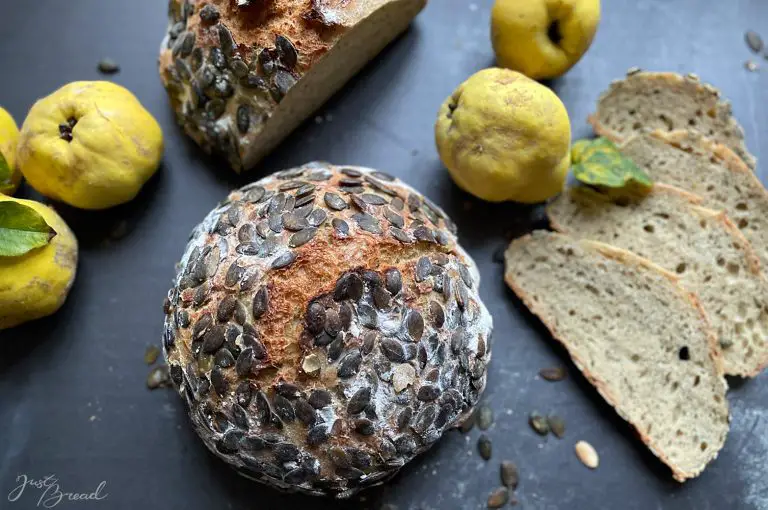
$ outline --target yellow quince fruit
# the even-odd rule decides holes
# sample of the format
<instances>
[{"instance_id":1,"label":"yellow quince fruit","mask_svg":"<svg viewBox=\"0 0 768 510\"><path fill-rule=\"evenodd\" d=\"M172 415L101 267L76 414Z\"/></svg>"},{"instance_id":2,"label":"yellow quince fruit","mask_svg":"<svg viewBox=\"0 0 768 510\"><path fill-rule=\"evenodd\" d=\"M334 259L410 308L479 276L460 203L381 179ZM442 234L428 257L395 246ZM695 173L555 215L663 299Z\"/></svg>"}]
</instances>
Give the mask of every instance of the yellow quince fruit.
<instances>
[{"instance_id":1,"label":"yellow quince fruit","mask_svg":"<svg viewBox=\"0 0 768 510\"><path fill-rule=\"evenodd\" d=\"M54 237L42 247L32 249L21 255L15 256L0 256L0 329L10 328L28 321L51 315L59 309L65 301L75 277L78 257L78 245L75 236L61 217L51 208L38 202L0 195L0 204L10 201L30 208L37 212L55 232ZM3 231L0 242L9 244L9 235ZM12 219L3 218L3 226L16 223Z\"/></svg>"},{"instance_id":2,"label":"yellow quince fruit","mask_svg":"<svg viewBox=\"0 0 768 510\"><path fill-rule=\"evenodd\" d=\"M0 107L0 193L8 195L13 195L17 189L21 181L21 174L16 166L16 158L17 144L19 136L19 131L15 121L9 113Z\"/></svg>"},{"instance_id":3,"label":"yellow quince fruit","mask_svg":"<svg viewBox=\"0 0 768 510\"><path fill-rule=\"evenodd\" d=\"M578 62L589 48L599 25L601 15L600 0L496 0L492 10L491 25L492 42L499 66L519 71L534 79L551 79L562 75Z\"/></svg>"},{"instance_id":4,"label":"yellow quince fruit","mask_svg":"<svg viewBox=\"0 0 768 510\"><path fill-rule=\"evenodd\" d=\"M160 126L150 113L146 111L136 97L126 89L110 81L72 82L34 104L21 128L18 152L18 164L22 173L32 187L44 195L82 209L104 209L132 200L158 168L163 150L163 138Z\"/></svg>"},{"instance_id":5,"label":"yellow quince fruit","mask_svg":"<svg viewBox=\"0 0 768 510\"><path fill-rule=\"evenodd\" d=\"M457 185L466 191L484 200L498 202L506 200L527 203L537 203L552 197L562 190L570 164L570 121L564 105L551 90L519 73L507 69L491 68L477 73L460 85L441 107L435 127L436 143L441 158Z\"/></svg>"}]
</instances>

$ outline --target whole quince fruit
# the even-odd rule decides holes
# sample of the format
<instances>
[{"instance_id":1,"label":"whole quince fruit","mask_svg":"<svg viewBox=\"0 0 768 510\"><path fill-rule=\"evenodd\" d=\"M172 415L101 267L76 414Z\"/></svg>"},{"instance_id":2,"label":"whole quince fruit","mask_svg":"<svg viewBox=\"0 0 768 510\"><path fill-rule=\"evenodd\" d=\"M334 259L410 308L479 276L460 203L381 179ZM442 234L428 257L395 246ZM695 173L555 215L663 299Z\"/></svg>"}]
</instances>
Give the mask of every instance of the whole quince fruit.
<instances>
[{"instance_id":1,"label":"whole quince fruit","mask_svg":"<svg viewBox=\"0 0 768 510\"><path fill-rule=\"evenodd\" d=\"M15 121L9 113L0 107L0 155L3 159L0 159L0 193L8 195L12 195L17 189L21 181L21 174L16 166L16 158L17 144L19 136L19 131Z\"/></svg>"},{"instance_id":2,"label":"whole quince fruit","mask_svg":"<svg viewBox=\"0 0 768 510\"><path fill-rule=\"evenodd\" d=\"M508 69L490 68L477 73L460 85L441 107L435 127L436 141L440 157L459 187L484 200L498 202L507 200L528 203L541 202L557 194L562 190L570 165L570 121L564 105L551 90L519 73Z\"/></svg>"},{"instance_id":3,"label":"whole quince fruit","mask_svg":"<svg viewBox=\"0 0 768 510\"><path fill-rule=\"evenodd\" d=\"M0 195L0 203L10 201L30 207L39 214L57 234L44 246L33 249L22 255L16 256L0 256L0 329L10 328L25 322L53 314L64 304L75 277L78 257L78 245L75 236L61 217L51 208L38 202Z\"/></svg>"},{"instance_id":4,"label":"whole quince fruit","mask_svg":"<svg viewBox=\"0 0 768 510\"><path fill-rule=\"evenodd\" d=\"M550 79L563 75L580 60L591 44L600 22L600 0L496 0L492 10L491 25L492 42L499 66L519 71L534 79Z\"/></svg>"},{"instance_id":5,"label":"whole quince fruit","mask_svg":"<svg viewBox=\"0 0 768 510\"><path fill-rule=\"evenodd\" d=\"M160 126L133 94L121 86L106 81L72 82L34 104L21 128L18 152L18 164L23 175L34 189L46 196L83 209L103 209L130 201L158 168L163 150L163 138Z\"/></svg>"}]
</instances>

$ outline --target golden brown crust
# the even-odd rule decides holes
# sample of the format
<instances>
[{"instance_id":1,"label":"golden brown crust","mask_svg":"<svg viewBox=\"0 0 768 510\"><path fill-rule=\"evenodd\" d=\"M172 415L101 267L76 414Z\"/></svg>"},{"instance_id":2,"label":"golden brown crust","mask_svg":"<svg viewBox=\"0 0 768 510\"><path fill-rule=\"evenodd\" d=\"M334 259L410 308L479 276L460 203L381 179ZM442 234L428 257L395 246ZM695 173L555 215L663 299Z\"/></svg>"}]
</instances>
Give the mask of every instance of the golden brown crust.
<instances>
[{"instance_id":1,"label":"golden brown crust","mask_svg":"<svg viewBox=\"0 0 768 510\"><path fill-rule=\"evenodd\" d=\"M715 157L725 165L731 171L736 172L752 174L754 181L764 188L757 177L753 173L743 160L732 150L723 144L706 137L698 133L686 130L677 130L669 132L656 130L649 133L649 135L677 148L689 152L697 152L700 154L710 154ZM626 143L630 143L628 139Z\"/></svg>"},{"instance_id":2,"label":"golden brown crust","mask_svg":"<svg viewBox=\"0 0 768 510\"><path fill-rule=\"evenodd\" d=\"M425 4L427 0L257 0L242 8L233 0L170 0L168 33L162 45L159 60L160 75L180 123L188 134L209 153L216 152L225 156L236 171L252 167L265 152L343 83L338 77L348 78L363 64L357 60L369 58L400 31ZM334 48L346 34L359 38L354 48L347 44L347 58L340 62L331 58ZM305 77L312 82L304 87L293 87ZM368 24L376 25L368 33L358 30ZM321 70L317 64L328 55ZM319 71L310 73L317 66Z\"/></svg>"},{"instance_id":3,"label":"golden brown crust","mask_svg":"<svg viewBox=\"0 0 768 510\"><path fill-rule=\"evenodd\" d=\"M656 456L670 468L675 479L680 482L698 476L705 466L694 472L686 472L676 467L652 439L616 407L620 402L619 398L613 394L602 379L588 368L588 364L573 351L568 342L563 339L556 326L541 313L540 304L532 299L515 281L510 271L505 271L505 281L531 312L537 316L549 331L553 338L565 347L577 367L600 394L616 411L620 416L636 430L640 438ZM660 274L673 283L677 293L694 307L701 318L702 329L708 338L709 354L718 376L722 378L724 373L721 354L717 342L717 338L696 295L688 292L678 285L679 278L675 275L651 262L628 251L602 243L586 240L574 240L583 246L589 247L605 256L626 264L645 268ZM533 235L529 234L512 241L508 250L512 250L513 246L529 242ZM715 451L710 461L715 459L722 444ZM723 386L728 387L723 378ZM566 237L562 234L554 234Z\"/></svg>"},{"instance_id":4,"label":"golden brown crust","mask_svg":"<svg viewBox=\"0 0 768 510\"><path fill-rule=\"evenodd\" d=\"M444 430L455 426L472 410L485 386L490 347L491 318L478 296L479 275L473 262L457 243L454 224L440 208L396 178L368 169L315 163L277 173L231 193L194 231L179 268L176 285L170 290L166 311L166 352L177 387L190 406L192 419L206 446L246 474L276 486L316 494L348 495L364 486L376 484L436 441ZM274 474L285 466L272 466L262 450L255 452L233 443L232 434L258 442L277 435L296 459L298 472ZM365 475L340 465L336 447L371 460ZM240 417L239 431L210 425L208 416L222 416L225 424ZM311 393L328 391L328 403L311 410ZM243 405L238 391L244 383L256 397ZM406 406L413 415L413 426L398 425ZM353 396L363 390L369 393L356 408ZM284 385L295 387L284 400ZM452 339L461 330L460 343Z\"/></svg>"}]
</instances>

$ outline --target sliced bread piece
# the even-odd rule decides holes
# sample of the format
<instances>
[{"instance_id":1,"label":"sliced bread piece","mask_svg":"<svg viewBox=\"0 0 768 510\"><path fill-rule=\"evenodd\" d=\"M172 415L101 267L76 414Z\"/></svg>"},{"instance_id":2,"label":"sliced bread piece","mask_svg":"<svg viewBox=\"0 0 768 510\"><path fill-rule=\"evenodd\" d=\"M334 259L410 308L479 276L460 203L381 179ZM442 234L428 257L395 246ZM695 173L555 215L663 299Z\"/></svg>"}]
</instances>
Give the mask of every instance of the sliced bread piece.
<instances>
[{"instance_id":1,"label":"sliced bread piece","mask_svg":"<svg viewBox=\"0 0 768 510\"><path fill-rule=\"evenodd\" d=\"M682 284L697 295L718 338L723 354L726 374L748 377L756 376L768 363L768 282L760 269L759 259L747 241L723 212L700 207L701 198L671 186L656 184L649 194L642 196L611 198L588 187L580 186L569 189L546 207L553 229L573 236L609 243L651 260L665 269L678 274Z\"/></svg>"},{"instance_id":2,"label":"sliced bread piece","mask_svg":"<svg viewBox=\"0 0 768 510\"><path fill-rule=\"evenodd\" d=\"M729 428L728 404L725 395L727 387L722 375L722 362L715 337L696 298L681 287L673 274L630 252L594 241L578 240L565 235L540 231L513 241L505 253L505 281L567 349L576 365L618 414L636 428L641 438L655 455L671 468L675 479L680 481L697 476L722 448Z\"/></svg>"},{"instance_id":3,"label":"sliced bread piece","mask_svg":"<svg viewBox=\"0 0 768 510\"><path fill-rule=\"evenodd\" d=\"M691 131L677 131L669 133L657 131L649 134L639 135L628 140L620 147L621 151L647 172L654 180L675 186L703 197L705 206L714 209L723 209L752 245L759 257L763 268L768 268L768 193L756 176L748 169L740 158L726 147Z\"/></svg>"},{"instance_id":4,"label":"sliced bread piece","mask_svg":"<svg viewBox=\"0 0 768 510\"><path fill-rule=\"evenodd\" d=\"M635 133L659 129L669 131L680 129L696 130L729 147L741 157L752 170L756 167L756 161L746 148L743 129L733 117L730 103L721 101L719 91L710 85L701 83L695 75L684 76L667 72L648 72L630 71L625 79L613 82L610 87L599 99L596 113L588 118L597 134L607 137L618 143Z\"/></svg>"}]
</instances>

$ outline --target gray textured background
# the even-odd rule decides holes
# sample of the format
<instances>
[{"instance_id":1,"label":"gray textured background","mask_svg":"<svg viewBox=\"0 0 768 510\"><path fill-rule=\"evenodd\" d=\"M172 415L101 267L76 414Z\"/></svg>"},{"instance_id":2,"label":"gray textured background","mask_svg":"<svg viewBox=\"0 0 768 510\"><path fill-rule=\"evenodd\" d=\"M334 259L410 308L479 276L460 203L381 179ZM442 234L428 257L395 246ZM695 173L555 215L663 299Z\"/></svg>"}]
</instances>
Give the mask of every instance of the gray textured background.
<instances>
[{"instance_id":1,"label":"gray textured background","mask_svg":"<svg viewBox=\"0 0 768 510\"><path fill-rule=\"evenodd\" d=\"M494 63L488 35L490 0L432 0L408 33L385 51L326 106L276 150L250 177L235 178L221 162L206 157L177 130L155 69L157 52L166 24L164 0L61 0L4 1L0 20L0 102L21 122L33 101L72 80L100 78L94 67L102 56L111 56L123 67L113 80L130 88L163 125L167 145L163 168L134 203L103 213L86 213L59 207L82 242L79 275L66 306L53 317L0 334L0 509L35 508L38 493L30 491L14 504L6 500L21 473L33 478L56 473L64 491L91 491L104 479L108 498L98 503L62 503L59 508L166 509L378 508L384 502L415 510L484 509L487 495L498 483L498 461L514 459L523 474L518 494L523 509L768 509L768 420L766 376L736 386L730 395L734 425L721 456L700 478L679 486L578 374L564 354L501 282L501 268L491 256L510 236L522 233L539 218L538 211L513 205L489 205L470 198L453 187L434 150L432 127L439 104L467 76ZM494 443L493 461L484 463L475 452L476 430L465 436L452 431L433 450L412 463L389 484L348 503L282 495L240 478L207 452L187 425L180 400L171 392L145 390L144 346L159 342L163 299L190 228L231 189L263 174L313 159L377 167L399 176L442 205L459 224L461 240L479 264L484 281L481 293L495 319L494 353L486 399L496 411L496 424L488 431ZM698 73L733 100L735 114L745 126L749 148L768 162L768 140L765 135L768 61L758 59L765 72L747 73L742 64L752 56L743 42L743 32L750 27L768 34L768 3L763 0L606 0L603 7L603 25L589 54L565 77L552 84L571 114L575 138L590 133L584 121L601 90L630 67ZM527 427L526 416L533 410L559 413L569 424L565 439L539 438ZM578 439L588 439L599 451L602 465L594 473L583 467L572 453ZM569 380L555 384L543 382L536 375L539 368L561 363L569 367Z\"/></svg>"}]
</instances>

